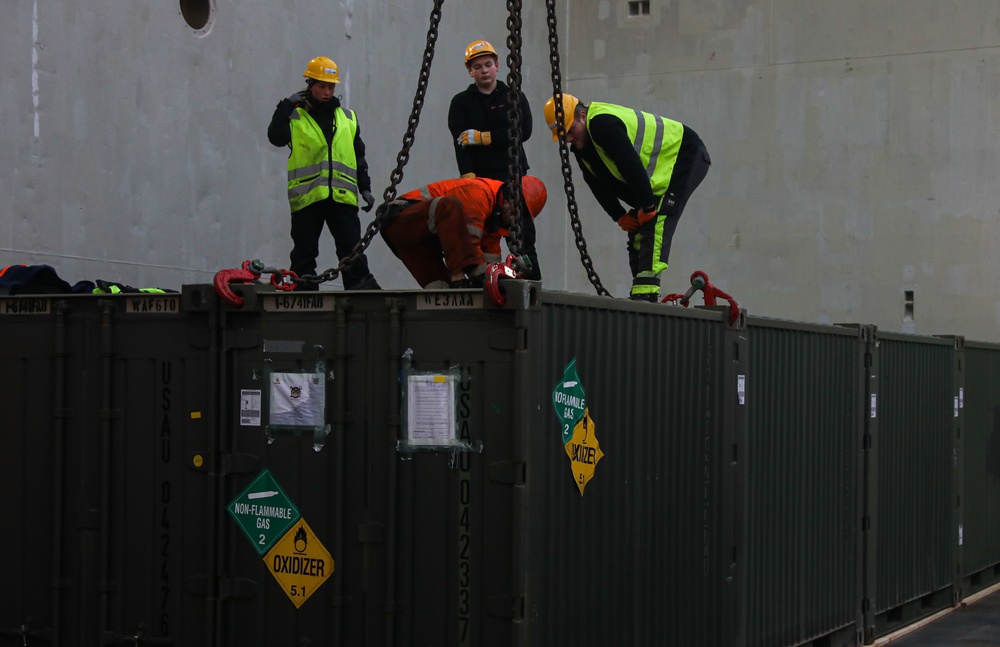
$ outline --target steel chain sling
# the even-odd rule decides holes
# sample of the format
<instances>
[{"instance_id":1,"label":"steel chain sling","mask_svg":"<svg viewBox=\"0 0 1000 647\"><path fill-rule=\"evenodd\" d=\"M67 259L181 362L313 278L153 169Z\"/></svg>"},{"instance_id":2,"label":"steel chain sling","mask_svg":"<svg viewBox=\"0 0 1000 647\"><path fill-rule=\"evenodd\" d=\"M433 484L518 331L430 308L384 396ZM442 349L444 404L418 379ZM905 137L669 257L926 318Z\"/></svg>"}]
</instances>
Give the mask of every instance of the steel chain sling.
<instances>
[{"instance_id":1,"label":"steel chain sling","mask_svg":"<svg viewBox=\"0 0 1000 647\"><path fill-rule=\"evenodd\" d=\"M568 209L577 247L588 278L599 294L603 296L612 296L604 287L593 267L593 263L588 253L576 202L569 157L569 152L564 137L566 131L564 121L565 113L563 109L561 84L560 61L558 46L557 24L555 8L555 0L546 0L547 20L549 31L550 58L556 121L559 137L559 146L561 166Z\"/></svg>"},{"instance_id":2,"label":"steel chain sling","mask_svg":"<svg viewBox=\"0 0 1000 647\"><path fill-rule=\"evenodd\" d=\"M430 19L416 93L414 97L406 131L403 138L403 146L397 157L397 164L390 176L390 185L384 190L382 207L376 210L376 217L368 226L365 234L350 253L344 257L336 268L331 268L316 276L307 275L299 278L299 282L321 283L335 279L342 271L358 260L371 243L372 239L381 230L383 216L378 214L396 197L396 189L403 176L403 169L409 159L409 152L415 140L415 134L427 89L441 15L442 0L435 0Z\"/></svg>"},{"instance_id":3,"label":"steel chain sling","mask_svg":"<svg viewBox=\"0 0 1000 647\"><path fill-rule=\"evenodd\" d=\"M505 201L511 208L511 220L507 242L511 254L518 255L521 244L521 177L522 171L520 163L521 131L521 69L522 65L521 50L521 0L507 0L508 14L507 25L509 33L507 39L508 55L507 59L509 92L508 93L509 108L508 115L508 149L507 153L508 171L508 181L505 185Z\"/></svg>"}]
</instances>

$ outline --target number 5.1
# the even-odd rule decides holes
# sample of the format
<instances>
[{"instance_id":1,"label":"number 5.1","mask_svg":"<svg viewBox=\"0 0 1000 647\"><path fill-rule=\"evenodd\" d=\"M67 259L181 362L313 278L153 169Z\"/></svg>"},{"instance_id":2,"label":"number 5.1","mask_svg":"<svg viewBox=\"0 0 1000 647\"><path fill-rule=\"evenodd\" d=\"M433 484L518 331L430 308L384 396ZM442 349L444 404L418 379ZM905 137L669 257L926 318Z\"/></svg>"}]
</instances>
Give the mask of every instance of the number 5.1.
<instances>
[{"instance_id":1,"label":"number 5.1","mask_svg":"<svg viewBox=\"0 0 1000 647\"><path fill-rule=\"evenodd\" d=\"M291 585L290 590L290 596L294 596L298 595L305 596L306 592L306 587L304 586Z\"/></svg>"}]
</instances>

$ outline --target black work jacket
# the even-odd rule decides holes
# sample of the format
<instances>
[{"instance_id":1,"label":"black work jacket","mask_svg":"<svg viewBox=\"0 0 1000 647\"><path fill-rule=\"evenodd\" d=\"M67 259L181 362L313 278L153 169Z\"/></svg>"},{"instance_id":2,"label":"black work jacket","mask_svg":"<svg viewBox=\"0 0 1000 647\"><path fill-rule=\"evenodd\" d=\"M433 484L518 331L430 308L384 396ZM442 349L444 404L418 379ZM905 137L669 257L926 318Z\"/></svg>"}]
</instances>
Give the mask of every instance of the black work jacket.
<instances>
[{"instance_id":1,"label":"black work jacket","mask_svg":"<svg viewBox=\"0 0 1000 647\"><path fill-rule=\"evenodd\" d=\"M482 94L473 82L467 89L454 96L449 109L448 126L452 136L459 174L474 173L478 177L485 177L504 181L508 180L507 150L509 141L508 134L508 86L501 81L497 81L497 86L491 94ZM462 146L455 143L461 133L470 129L490 132L491 146ZM520 97L520 127L522 144L530 138L532 130L532 121L530 108L523 92ZM526 174L528 167L523 144L520 148L521 175Z\"/></svg>"}]
</instances>

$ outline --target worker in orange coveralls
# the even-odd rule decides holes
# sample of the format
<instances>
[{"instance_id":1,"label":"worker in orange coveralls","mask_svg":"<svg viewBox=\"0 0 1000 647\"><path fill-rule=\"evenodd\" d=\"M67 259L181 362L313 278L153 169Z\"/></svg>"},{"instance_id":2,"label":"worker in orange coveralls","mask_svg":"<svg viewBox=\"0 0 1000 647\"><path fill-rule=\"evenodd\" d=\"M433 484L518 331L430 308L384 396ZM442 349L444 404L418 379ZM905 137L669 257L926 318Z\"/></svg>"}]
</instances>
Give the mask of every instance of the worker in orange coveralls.
<instances>
[{"instance_id":1,"label":"worker in orange coveralls","mask_svg":"<svg viewBox=\"0 0 1000 647\"><path fill-rule=\"evenodd\" d=\"M385 214L381 234L391 250L404 264L422 288L428 289L480 287L484 284L487 264L501 261L500 239L506 236L512 210L503 202L503 181L477 177L442 180L406 193L389 205L389 213ZM522 179L523 208L535 219L544 206L547 196L545 185L536 177L525 175Z\"/></svg>"}]
</instances>

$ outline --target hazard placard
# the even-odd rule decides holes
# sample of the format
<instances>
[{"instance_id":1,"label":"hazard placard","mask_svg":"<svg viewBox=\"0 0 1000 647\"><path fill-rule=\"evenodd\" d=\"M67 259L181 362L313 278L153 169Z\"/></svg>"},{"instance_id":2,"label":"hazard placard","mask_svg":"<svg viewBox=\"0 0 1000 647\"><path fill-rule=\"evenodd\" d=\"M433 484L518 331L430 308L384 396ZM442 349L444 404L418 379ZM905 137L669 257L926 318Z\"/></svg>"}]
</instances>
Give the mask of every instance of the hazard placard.
<instances>
[{"instance_id":1,"label":"hazard placard","mask_svg":"<svg viewBox=\"0 0 1000 647\"><path fill-rule=\"evenodd\" d=\"M304 519L300 518L264 557L265 564L297 609L331 576L334 570L334 560Z\"/></svg>"},{"instance_id":2,"label":"hazard placard","mask_svg":"<svg viewBox=\"0 0 1000 647\"><path fill-rule=\"evenodd\" d=\"M596 465L604 456L597 438L582 384L577 374L574 357L567 365L562 379L553 392L553 404L561 425L561 435L565 450L570 461L574 480L582 497L588 484L594 477Z\"/></svg>"}]
</instances>

